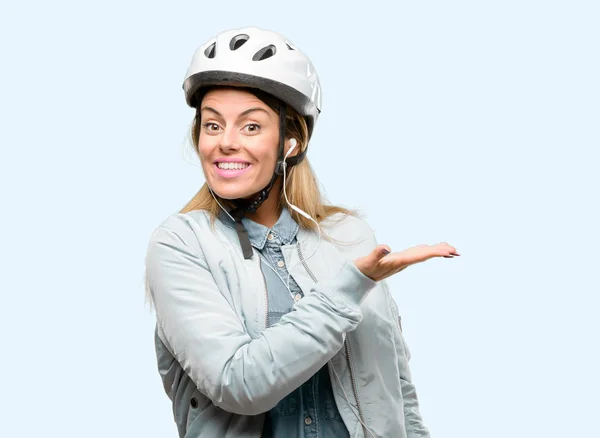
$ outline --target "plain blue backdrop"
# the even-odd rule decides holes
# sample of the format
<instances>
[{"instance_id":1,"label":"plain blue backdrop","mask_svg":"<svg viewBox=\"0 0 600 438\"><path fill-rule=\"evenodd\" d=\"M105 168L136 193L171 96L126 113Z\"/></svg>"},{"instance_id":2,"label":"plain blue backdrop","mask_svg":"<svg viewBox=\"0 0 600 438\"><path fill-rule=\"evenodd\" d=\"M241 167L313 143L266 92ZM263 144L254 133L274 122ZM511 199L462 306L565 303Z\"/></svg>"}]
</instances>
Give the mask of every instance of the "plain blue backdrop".
<instances>
[{"instance_id":1,"label":"plain blue backdrop","mask_svg":"<svg viewBox=\"0 0 600 438\"><path fill-rule=\"evenodd\" d=\"M203 184L202 172L189 149L187 134L194 112L185 105L181 84L194 49L219 31L252 24L283 33L313 59L323 86L323 110L308 154L330 201L362 210L381 241L397 251L417 244L446 241L456 246L463 257L428 261L394 276L389 282L401 312L423 416L434 437L465 438L549 437L600 437L597 420L600 362L598 358L599 231L600 6L593 1L441 1L299 2L263 1L82 2L2 1L0 5L0 101L1 287L2 376L0 436L176 437L170 405L157 374L153 346L153 315L144 305L143 275L146 246L152 231L169 215L181 208Z\"/></svg>"}]
</instances>

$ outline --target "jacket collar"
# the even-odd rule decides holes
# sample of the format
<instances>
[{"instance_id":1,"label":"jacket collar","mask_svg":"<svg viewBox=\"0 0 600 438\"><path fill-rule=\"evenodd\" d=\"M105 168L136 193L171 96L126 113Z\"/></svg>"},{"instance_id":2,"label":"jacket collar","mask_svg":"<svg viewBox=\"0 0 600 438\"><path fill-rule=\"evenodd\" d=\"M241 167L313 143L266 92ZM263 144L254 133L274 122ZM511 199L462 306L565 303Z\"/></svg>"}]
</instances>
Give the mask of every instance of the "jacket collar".
<instances>
[{"instance_id":1,"label":"jacket collar","mask_svg":"<svg viewBox=\"0 0 600 438\"><path fill-rule=\"evenodd\" d=\"M300 226L294 221L290 214L288 209L283 207L277 222L271 229L263 225L253 221L246 217L242 218L242 223L247 230L249 239L252 246L259 250L263 249L267 241L269 234L273 234L274 240L278 245L290 245L296 237ZM229 216L222 210L219 213L219 219L228 227L235 229L235 224Z\"/></svg>"}]
</instances>

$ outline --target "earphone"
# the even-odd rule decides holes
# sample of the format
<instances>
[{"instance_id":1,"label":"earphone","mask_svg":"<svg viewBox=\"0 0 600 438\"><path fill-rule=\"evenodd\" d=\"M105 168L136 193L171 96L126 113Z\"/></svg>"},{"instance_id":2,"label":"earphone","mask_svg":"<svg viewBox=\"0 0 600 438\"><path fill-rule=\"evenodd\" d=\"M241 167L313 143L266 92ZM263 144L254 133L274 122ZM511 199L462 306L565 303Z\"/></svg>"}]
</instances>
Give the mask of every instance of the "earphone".
<instances>
[{"instance_id":1,"label":"earphone","mask_svg":"<svg viewBox=\"0 0 600 438\"><path fill-rule=\"evenodd\" d=\"M289 142L290 143L290 147L287 153L286 154L284 159L287 159L293 150L294 150L297 145L297 141L295 138L291 138Z\"/></svg>"}]
</instances>

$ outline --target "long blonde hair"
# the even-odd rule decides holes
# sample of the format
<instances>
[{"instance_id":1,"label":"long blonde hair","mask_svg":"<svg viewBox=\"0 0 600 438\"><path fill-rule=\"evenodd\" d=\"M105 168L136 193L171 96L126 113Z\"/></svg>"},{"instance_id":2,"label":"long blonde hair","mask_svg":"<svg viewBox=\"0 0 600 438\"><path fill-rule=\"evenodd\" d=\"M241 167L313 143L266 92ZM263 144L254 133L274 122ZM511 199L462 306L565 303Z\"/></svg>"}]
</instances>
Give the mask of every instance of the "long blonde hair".
<instances>
[{"instance_id":1,"label":"long blonde hair","mask_svg":"<svg viewBox=\"0 0 600 438\"><path fill-rule=\"evenodd\" d=\"M289 201L307 213L319 223L325 219L337 213L341 213L354 216L355 212L339 206L330 205L325 203L309 160L305 158L301 162L288 170L286 176L286 190ZM305 119L292 108L287 105L286 118L286 138L295 138L298 143L298 153L304 151L308 146L309 131ZM186 204L180 212L185 213L195 210L204 210L210 213L213 220L217 217L220 209L219 205L211 193L206 182L192 199ZM257 90L244 88L244 90L250 92L263 101L276 112L279 113L279 105L275 98ZM191 127L191 138L195 153L198 155L198 145L201 126L198 112ZM303 228L311 230L316 229L316 225L310 220L290 209L291 217ZM233 203L219 197L215 194L216 199L226 208L233 208ZM278 209L286 204L282 189L277 203Z\"/></svg>"}]
</instances>

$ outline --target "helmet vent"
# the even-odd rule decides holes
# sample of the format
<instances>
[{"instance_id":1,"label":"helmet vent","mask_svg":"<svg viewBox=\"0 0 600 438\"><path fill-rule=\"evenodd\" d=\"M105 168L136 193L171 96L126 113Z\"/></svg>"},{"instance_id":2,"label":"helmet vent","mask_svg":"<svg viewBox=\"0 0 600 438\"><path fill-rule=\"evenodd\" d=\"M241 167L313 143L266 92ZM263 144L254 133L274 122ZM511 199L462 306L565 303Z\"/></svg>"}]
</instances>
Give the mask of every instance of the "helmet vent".
<instances>
[{"instance_id":1,"label":"helmet vent","mask_svg":"<svg viewBox=\"0 0 600 438\"><path fill-rule=\"evenodd\" d=\"M233 37L230 42L230 48L233 52L239 48L249 39L249 35L245 34L241 34Z\"/></svg>"},{"instance_id":2,"label":"helmet vent","mask_svg":"<svg viewBox=\"0 0 600 438\"><path fill-rule=\"evenodd\" d=\"M287 46L289 50L295 50L290 44L286 42L286 46Z\"/></svg>"},{"instance_id":3,"label":"helmet vent","mask_svg":"<svg viewBox=\"0 0 600 438\"><path fill-rule=\"evenodd\" d=\"M208 46L204 52L206 57L211 59L215 57L216 42L214 42L209 47Z\"/></svg>"},{"instance_id":4,"label":"helmet vent","mask_svg":"<svg viewBox=\"0 0 600 438\"><path fill-rule=\"evenodd\" d=\"M253 56L252 60L255 61L261 61L269 58L275 55L276 51L276 49L274 45L270 45L261 49Z\"/></svg>"}]
</instances>

